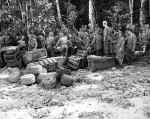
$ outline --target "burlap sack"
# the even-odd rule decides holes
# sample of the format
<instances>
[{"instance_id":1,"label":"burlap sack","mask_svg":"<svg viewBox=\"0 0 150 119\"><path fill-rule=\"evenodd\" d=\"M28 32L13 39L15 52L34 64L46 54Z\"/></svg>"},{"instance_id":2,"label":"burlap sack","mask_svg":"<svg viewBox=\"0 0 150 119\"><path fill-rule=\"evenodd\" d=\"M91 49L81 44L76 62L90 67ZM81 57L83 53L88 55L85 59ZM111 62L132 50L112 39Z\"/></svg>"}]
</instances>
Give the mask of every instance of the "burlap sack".
<instances>
[{"instance_id":1,"label":"burlap sack","mask_svg":"<svg viewBox=\"0 0 150 119\"><path fill-rule=\"evenodd\" d=\"M68 87L73 85L74 77L73 77L69 75L64 74L62 77L61 82L61 84Z\"/></svg>"},{"instance_id":2,"label":"burlap sack","mask_svg":"<svg viewBox=\"0 0 150 119\"><path fill-rule=\"evenodd\" d=\"M37 78L38 81L40 86L46 89L50 89L55 87L56 81L56 77L55 79L56 73L57 72L53 72L51 73L43 73L39 74L39 76Z\"/></svg>"},{"instance_id":3,"label":"burlap sack","mask_svg":"<svg viewBox=\"0 0 150 119\"><path fill-rule=\"evenodd\" d=\"M24 75L20 77L20 83L23 85L31 85L35 83L36 81L35 76L32 74L26 74L28 75Z\"/></svg>"},{"instance_id":4,"label":"burlap sack","mask_svg":"<svg viewBox=\"0 0 150 119\"><path fill-rule=\"evenodd\" d=\"M44 67L40 66L42 65L36 64L31 63L27 65L26 69L26 73L29 74L34 74L47 73L47 71Z\"/></svg>"},{"instance_id":5,"label":"burlap sack","mask_svg":"<svg viewBox=\"0 0 150 119\"><path fill-rule=\"evenodd\" d=\"M7 69L8 73L8 76L7 81L11 83L17 83L19 81L20 77L20 70L17 68L9 68Z\"/></svg>"}]
</instances>

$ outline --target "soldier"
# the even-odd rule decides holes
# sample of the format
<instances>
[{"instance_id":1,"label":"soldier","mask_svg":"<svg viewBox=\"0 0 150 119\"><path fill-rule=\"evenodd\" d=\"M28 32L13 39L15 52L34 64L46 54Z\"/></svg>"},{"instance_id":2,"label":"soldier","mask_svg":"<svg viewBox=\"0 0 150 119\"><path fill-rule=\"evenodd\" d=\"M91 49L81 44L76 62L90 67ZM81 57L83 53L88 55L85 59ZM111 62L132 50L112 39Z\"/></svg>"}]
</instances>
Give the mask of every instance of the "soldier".
<instances>
[{"instance_id":1,"label":"soldier","mask_svg":"<svg viewBox=\"0 0 150 119\"><path fill-rule=\"evenodd\" d=\"M55 37L53 32L49 32L49 34L46 40L46 46L48 54L49 57L53 57L55 55L55 51L54 46L56 44Z\"/></svg>"},{"instance_id":2,"label":"soldier","mask_svg":"<svg viewBox=\"0 0 150 119\"><path fill-rule=\"evenodd\" d=\"M128 26L126 32L126 36L125 51L125 61L129 64L133 61L135 57L134 57L136 45L137 38L133 31L134 31L134 27L132 26Z\"/></svg>"},{"instance_id":3,"label":"soldier","mask_svg":"<svg viewBox=\"0 0 150 119\"><path fill-rule=\"evenodd\" d=\"M43 35L38 35L37 37L38 47L36 48L43 48L47 46L45 46L46 42L45 44L45 39Z\"/></svg>"},{"instance_id":4,"label":"soldier","mask_svg":"<svg viewBox=\"0 0 150 119\"><path fill-rule=\"evenodd\" d=\"M72 43L68 40L68 36L66 35L62 32L60 32L59 35L59 39L56 45L56 48L58 52L59 52L64 56L68 56L68 48L72 46Z\"/></svg>"},{"instance_id":5,"label":"soldier","mask_svg":"<svg viewBox=\"0 0 150 119\"><path fill-rule=\"evenodd\" d=\"M116 58L120 66L123 64L125 52L125 46L126 38L125 31L125 27L123 27L122 27L120 32L119 30L119 35L116 47Z\"/></svg>"},{"instance_id":6,"label":"soldier","mask_svg":"<svg viewBox=\"0 0 150 119\"><path fill-rule=\"evenodd\" d=\"M127 46L130 51L133 52L135 51L137 38L134 32L133 33L134 29L134 26L130 26L128 27L127 28L126 34L127 40Z\"/></svg>"},{"instance_id":7,"label":"soldier","mask_svg":"<svg viewBox=\"0 0 150 119\"><path fill-rule=\"evenodd\" d=\"M82 26L79 31L78 33L79 37L80 38L83 45L85 45L82 47L84 48L82 49L87 48L88 44L90 39L89 40L89 35L87 31L87 26Z\"/></svg>"},{"instance_id":8,"label":"soldier","mask_svg":"<svg viewBox=\"0 0 150 119\"><path fill-rule=\"evenodd\" d=\"M20 40L17 41L19 42L17 42L20 47L24 47L25 49L26 45L25 40L25 36L22 35Z\"/></svg>"},{"instance_id":9,"label":"soldier","mask_svg":"<svg viewBox=\"0 0 150 119\"><path fill-rule=\"evenodd\" d=\"M144 42L144 46L146 55L149 55L150 53L150 42L149 44L150 40L150 30L149 25L144 25L146 26L142 29L142 33L140 35L141 42L142 40Z\"/></svg>"},{"instance_id":10,"label":"soldier","mask_svg":"<svg viewBox=\"0 0 150 119\"><path fill-rule=\"evenodd\" d=\"M112 29L108 26L107 21L103 21L104 30L103 33L104 40L103 38L104 43L103 41L104 45L104 55L107 55L105 56L110 55L113 53L113 48L112 39L113 41L112 34Z\"/></svg>"},{"instance_id":11,"label":"soldier","mask_svg":"<svg viewBox=\"0 0 150 119\"><path fill-rule=\"evenodd\" d=\"M37 49L37 45L38 47L36 36L32 34L30 34L29 37L28 46L28 50L31 51Z\"/></svg>"},{"instance_id":12,"label":"soldier","mask_svg":"<svg viewBox=\"0 0 150 119\"><path fill-rule=\"evenodd\" d=\"M94 54L98 56L102 55L102 31L100 29L96 29L96 31L95 31L93 40L91 44L92 45Z\"/></svg>"},{"instance_id":13,"label":"soldier","mask_svg":"<svg viewBox=\"0 0 150 119\"><path fill-rule=\"evenodd\" d=\"M4 44L4 38L5 36L1 34L0 35L0 48L2 48Z\"/></svg>"}]
</instances>

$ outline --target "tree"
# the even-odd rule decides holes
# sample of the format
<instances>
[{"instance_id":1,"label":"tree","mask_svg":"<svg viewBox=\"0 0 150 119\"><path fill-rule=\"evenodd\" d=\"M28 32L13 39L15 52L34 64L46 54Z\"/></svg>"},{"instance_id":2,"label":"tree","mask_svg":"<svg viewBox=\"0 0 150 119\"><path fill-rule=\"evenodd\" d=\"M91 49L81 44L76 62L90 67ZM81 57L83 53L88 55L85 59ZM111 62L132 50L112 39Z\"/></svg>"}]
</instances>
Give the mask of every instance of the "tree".
<instances>
[{"instance_id":1,"label":"tree","mask_svg":"<svg viewBox=\"0 0 150 119\"><path fill-rule=\"evenodd\" d=\"M133 25L133 4L134 0L129 0L130 15L131 16L130 19L130 24Z\"/></svg>"},{"instance_id":2,"label":"tree","mask_svg":"<svg viewBox=\"0 0 150 119\"><path fill-rule=\"evenodd\" d=\"M107 14L106 20L107 18L109 22L113 28L113 29L117 30L117 31L121 29L122 26L125 26L131 22L130 18L131 18L130 16L128 4L124 3L126 2L121 2L120 1L116 2L113 6L112 4L112 7L108 10L104 12L107 12L108 16Z\"/></svg>"},{"instance_id":3,"label":"tree","mask_svg":"<svg viewBox=\"0 0 150 119\"><path fill-rule=\"evenodd\" d=\"M94 4L93 0L89 0L89 23L92 30L93 30L96 23L95 19L94 10Z\"/></svg>"},{"instance_id":4,"label":"tree","mask_svg":"<svg viewBox=\"0 0 150 119\"><path fill-rule=\"evenodd\" d=\"M56 3L57 13L60 24L62 24L62 19L60 9L59 0L56 0Z\"/></svg>"},{"instance_id":5,"label":"tree","mask_svg":"<svg viewBox=\"0 0 150 119\"><path fill-rule=\"evenodd\" d=\"M142 28L145 21L144 8L144 3L147 1L145 0L141 0L140 11L140 15L139 20L140 18L140 25Z\"/></svg>"},{"instance_id":6,"label":"tree","mask_svg":"<svg viewBox=\"0 0 150 119\"><path fill-rule=\"evenodd\" d=\"M52 26L56 26L57 22L55 14L55 5L52 0L16 0L9 0L9 4L5 2L3 2L3 10L7 12L3 12L5 13L1 15L1 22L0 22L2 25L7 22L6 17L8 20L8 17L12 21L10 25L7 25L7 28L1 28L5 31L8 31L8 29L13 28L15 31L11 30L11 32L16 33L16 31L23 31L21 30L24 29L23 33L24 32L28 32L29 33L33 26L36 30L37 29L41 28L41 30L45 30L44 31ZM19 27L21 28L18 28Z\"/></svg>"}]
</instances>

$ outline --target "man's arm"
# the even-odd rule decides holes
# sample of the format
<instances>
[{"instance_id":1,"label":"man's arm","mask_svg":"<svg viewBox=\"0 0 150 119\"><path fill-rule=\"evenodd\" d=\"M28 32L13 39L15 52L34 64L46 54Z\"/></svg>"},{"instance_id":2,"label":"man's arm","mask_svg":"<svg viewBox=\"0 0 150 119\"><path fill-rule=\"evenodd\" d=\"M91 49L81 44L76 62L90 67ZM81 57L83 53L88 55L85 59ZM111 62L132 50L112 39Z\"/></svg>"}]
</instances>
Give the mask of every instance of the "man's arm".
<instances>
[{"instance_id":1,"label":"man's arm","mask_svg":"<svg viewBox=\"0 0 150 119\"><path fill-rule=\"evenodd\" d=\"M56 44L56 49L59 45L60 47L61 42L59 39Z\"/></svg>"},{"instance_id":2,"label":"man's arm","mask_svg":"<svg viewBox=\"0 0 150 119\"><path fill-rule=\"evenodd\" d=\"M135 35L133 33L133 38L132 36L133 40L133 46L132 51L135 51L137 39Z\"/></svg>"}]
</instances>

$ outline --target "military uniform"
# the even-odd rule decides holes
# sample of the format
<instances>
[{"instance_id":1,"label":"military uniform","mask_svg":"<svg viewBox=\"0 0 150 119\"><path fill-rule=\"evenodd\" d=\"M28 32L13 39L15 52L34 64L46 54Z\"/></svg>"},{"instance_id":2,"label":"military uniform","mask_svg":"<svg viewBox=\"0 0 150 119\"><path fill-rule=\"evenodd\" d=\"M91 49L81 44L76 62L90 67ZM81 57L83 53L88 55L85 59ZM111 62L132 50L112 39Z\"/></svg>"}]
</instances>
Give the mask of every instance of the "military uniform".
<instances>
[{"instance_id":1,"label":"military uniform","mask_svg":"<svg viewBox=\"0 0 150 119\"><path fill-rule=\"evenodd\" d=\"M68 48L72 46L72 43L69 41L67 36L62 36L64 37L61 37L58 41L56 45L56 49L61 53L62 53L63 57L64 56L68 55L65 53L68 53Z\"/></svg>"},{"instance_id":2,"label":"military uniform","mask_svg":"<svg viewBox=\"0 0 150 119\"><path fill-rule=\"evenodd\" d=\"M55 37L53 36L49 36L46 40L46 46L48 53L49 58L50 57L54 56L55 51L54 47L55 43Z\"/></svg>"},{"instance_id":3,"label":"military uniform","mask_svg":"<svg viewBox=\"0 0 150 119\"><path fill-rule=\"evenodd\" d=\"M114 49L113 45L114 47L113 43L112 30L110 27L105 27L103 32L104 40L103 38L104 48L104 55L112 55L114 53Z\"/></svg>"},{"instance_id":4,"label":"military uniform","mask_svg":"<svg viewBox=\"0 0 150 119\"><path fill-rule=\"evenodd\" d=\"M100 35L97 31L95 35L94 34L94 38L92 42L92 44L91 42L94 52L94 54L98 56L102 55L102 38L101 33Z\"/></svg>"},{"instance_id":5,"label":"military uniform","mask_svg":"<svg viewBox=\"0 0 150 119\"><path fill-rule=\"evenodd\" d=\"M144 43L145 48L146 47L145 51L146 49L146 55L149 55L150 53L150 29L148 27L147 30L146 28L144 32L143 30L143 33L141 35L141 39Z\"/></svg>"},{"instance_id":6,"label":"military uniform","mask_svg":"<svg viewBox=\"0 0 150 119\"><path fill-rule=\"evenodd\" d=\"M133 32L129 31L127 33L127 40L126 38L127 41L126 46L127 44L127 48L133 52L135 51L137 38L136 37L136 36Z\"/></svg>"},{"instance_id":7,"label":"military uniform","mask_svg":"<svg viewBox=\"0 0 150 119\"><path fill-rule=\"evenodd\" d=\"M116 58L120 65L122 65L123 61L124 61L125 49L125 40L126 40L124 36L123 36L120 32L118 41L116 45L116 50L115 48L116 52Z\"/></svg>"},{"instance_id":8,"label":"military uniform","mask_svg":"<svg viewBox=\"0 0 150 119\"><path fill-rule=\"evenodd\" d=\"M89 34L88 33L84 31L80 31L79 34L80 39L81 39L84 46L83 49L87 48L89 41L90 37L89 39Z\"/></svg>"},{"instance_id":9,"label":"military uniform","mask_svg":"<svg viewBox=\"0 0 150 119\"><path fill-rule=\"evenodd\" d=\"M29 38L28 45L28 49L29 51L37 49L38 44L37 43L36 37L34 35L30 35Z\"/></svg>"},{"instance_id":10,"label":"military uniform","mask_svg":"<svg viewBox=\"0 0 150 119\"><path fill-rule=\"evenodd\" d=\"M135 34L129 30L128 32L127 30L126 37L125 50L125 59L126 63L130 63L129 64L133 61L135 57L134 54L136 46L136 43L137 39Z\"/></svg>"},{"instance_id":11,"label":"military uniform","mask_svg":"<svg viewBox=\"0 0 150 119\"><path fill-rule=\"evenodd\" d=\"M39 35L37 39L38 45L37 49L38 48L42 48L46 47L45 44L46 44L44 36L40 35Z\"/></svg>"}]
</instances>

